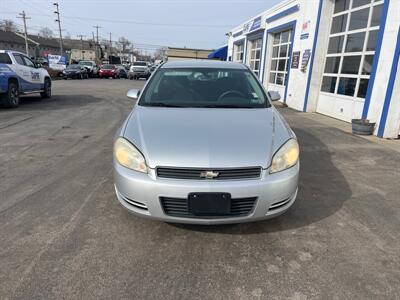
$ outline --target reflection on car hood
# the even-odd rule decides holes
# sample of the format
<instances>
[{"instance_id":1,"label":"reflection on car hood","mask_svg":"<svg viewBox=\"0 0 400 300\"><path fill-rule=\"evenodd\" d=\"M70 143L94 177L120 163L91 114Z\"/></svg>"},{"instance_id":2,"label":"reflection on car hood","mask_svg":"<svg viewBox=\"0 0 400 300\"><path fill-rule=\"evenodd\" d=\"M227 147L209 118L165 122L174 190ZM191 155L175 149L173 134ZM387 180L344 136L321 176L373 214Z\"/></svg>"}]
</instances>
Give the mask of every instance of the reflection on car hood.
<instances>
[{"instance_id":1,"label":"reflection on car hood","mask_svg":"<svg viewBox=\"0 0 400 300\"><path fill-rule=\"evenodd\" d=\"M152 168L159 166L213 168L246 167L256 166L268 167L273 153L290 137L291 133L274 108L260 109L178 108L160 108L137 106L136 107L125 127L124 136L136 146L144 155L148 165Z\"/></svg>"}]
</instances>

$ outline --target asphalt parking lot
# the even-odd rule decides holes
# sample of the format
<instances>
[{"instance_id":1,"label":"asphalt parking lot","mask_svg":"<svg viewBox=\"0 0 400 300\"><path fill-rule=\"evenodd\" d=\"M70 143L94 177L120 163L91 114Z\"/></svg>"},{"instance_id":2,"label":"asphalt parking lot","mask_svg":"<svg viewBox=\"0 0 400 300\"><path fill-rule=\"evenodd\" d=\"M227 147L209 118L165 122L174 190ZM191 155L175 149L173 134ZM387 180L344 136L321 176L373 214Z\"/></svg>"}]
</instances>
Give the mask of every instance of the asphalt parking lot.
<instances>
[{"instance_id":1,"label":"asphalt parking lot","mask_svg":"<svg viewBox=\"0 0 400 300\"><path fill-rule=\"evenodd\" d=\"M142 86L144 81L94 79L53 82L53 99L41 100L37 97L24 98L19 109L0 111L0 299L23 299L268 299L274 298L307 299L313 298L328 299L394 299L400 296L400 153L308 118L304 114L288 109L281 110L299 138L301 149L301 175L298 199L290 211L278 218L258 223L207 227L169 224L137 218L121 207L114 194L111 163L113 135L135 103L125 97L127 89Z\"/></svg>"}]
</instances>

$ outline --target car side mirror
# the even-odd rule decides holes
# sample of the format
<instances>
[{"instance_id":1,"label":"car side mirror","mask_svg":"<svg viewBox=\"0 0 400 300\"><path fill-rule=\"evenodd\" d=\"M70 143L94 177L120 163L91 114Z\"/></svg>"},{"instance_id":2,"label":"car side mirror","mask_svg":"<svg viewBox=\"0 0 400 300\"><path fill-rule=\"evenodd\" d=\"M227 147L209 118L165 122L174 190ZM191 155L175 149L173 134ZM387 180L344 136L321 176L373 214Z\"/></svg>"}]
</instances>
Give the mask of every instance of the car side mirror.
<instances>
[{"instance_id":1,"label":"car side mirror","mask_svg":"<svg viewBox=\"0 0 400 300\"><path fill-rule=\"evenodd\" d=\"M130 89L127 94L127 97L132 99L137 100L140 94L140 90L136 89Z\"/></svg>"},{"instance_id":2,"label":"car side mirror","mask_svg":"<svg viewBox=\"0 0 400 300\"><path fill-rule=\"evenodd\" d=\"M273 101L277 101L281 99L280 93L276 91L268 91L268 94L272 102Z\"/></svg>"}]
</instances>

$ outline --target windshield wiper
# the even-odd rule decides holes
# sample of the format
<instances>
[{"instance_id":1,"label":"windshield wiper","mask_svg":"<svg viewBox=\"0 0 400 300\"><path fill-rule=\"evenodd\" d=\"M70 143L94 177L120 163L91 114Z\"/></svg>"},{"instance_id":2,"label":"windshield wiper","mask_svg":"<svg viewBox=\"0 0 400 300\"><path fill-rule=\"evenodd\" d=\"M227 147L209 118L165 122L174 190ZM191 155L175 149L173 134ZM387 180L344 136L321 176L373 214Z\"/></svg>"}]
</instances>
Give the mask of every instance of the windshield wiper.
<instances>
[{"instance_id":1,"label":"windshield wiper","mask_svg":"<svg viewBox=\"0 0 400 300\"><path fill-rule=\"evenodd\" d=\"M160 102L150 102L152 103L147 103L143 106L159 107L182 107L182 106L171 104L164 103Z\"/></svg>"},{"instance_id":2,"label":"windshield wiper","mask_svg":"<svg viewBox=\"0 0 400 300\"><path fill-rule=\"evenodd\" d=\"M224 105L218 105L214 104L212 105L208 105L200 106L198 107L211 108L258 108L256 107L251 106L237 105L228 105L230 104Z\"/></svg>"}]
</instances>

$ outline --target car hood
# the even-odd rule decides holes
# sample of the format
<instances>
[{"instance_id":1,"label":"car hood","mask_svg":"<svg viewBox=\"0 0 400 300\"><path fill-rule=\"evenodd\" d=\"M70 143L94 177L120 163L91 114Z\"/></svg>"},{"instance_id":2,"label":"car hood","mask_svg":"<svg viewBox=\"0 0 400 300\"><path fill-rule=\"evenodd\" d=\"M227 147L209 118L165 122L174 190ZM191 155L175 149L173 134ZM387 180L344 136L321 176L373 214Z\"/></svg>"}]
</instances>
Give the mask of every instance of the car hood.
<instances>
[{"instance_id":1,"label":"car hood","mask_svg":"<svg viewBox=\"0 0 400 300\"><path fill-rule=\"evenodd\" d=\"M180 167L215 168L250 167L262 166L260 167L267 168L275 151L291 136L291 131L274 108L258 109L180 108L160 108L136 106L125 126L122 135L138 148L143 154L149 167L154 168L158 166Z\"/></svg>"}]
</instances>

